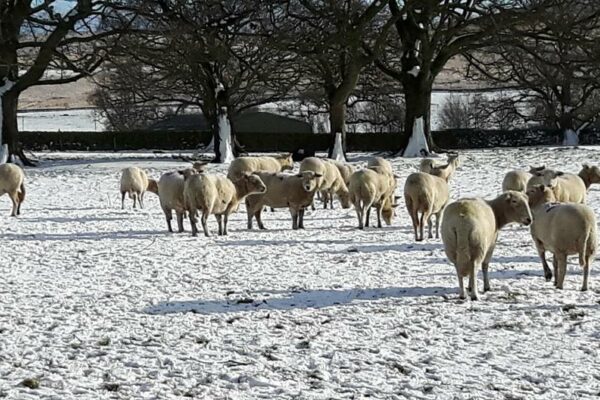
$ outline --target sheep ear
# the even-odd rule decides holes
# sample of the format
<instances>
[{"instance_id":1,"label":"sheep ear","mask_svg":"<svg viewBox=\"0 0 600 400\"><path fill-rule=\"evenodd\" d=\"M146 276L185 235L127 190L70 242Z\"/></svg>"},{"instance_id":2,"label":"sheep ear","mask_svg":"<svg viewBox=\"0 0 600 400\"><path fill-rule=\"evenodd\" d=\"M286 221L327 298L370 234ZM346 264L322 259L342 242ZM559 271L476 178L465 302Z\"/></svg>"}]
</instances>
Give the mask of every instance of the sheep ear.
<instances>
[{"instance_id":1,"label":"sheep ear","mask_svg":"<svg viewBox=\"0 0 600 400\"><path fill-rule=\"evenodd\" d=\"M397 200L401 199L401 196L394 196L394 201L399 201Z\"/></svg>"},{"instance_id":2,"label":"sheep ear","mask_svg":"<svg viewBox=\"0 0 600 400\"><path fill-rule=\"evenodd\" d=\"M315 178L319 178L323 176L322 174L316 173L314 175Z\"/></svg>"},{"instance_id":3,"label":"sheep ear","mask_svg":"<svg viewBox=\"0 0 600 400\"><path fill-rule=\"evenodd\" d=\"M587 163L583 163L585 164L582 164L582 167L585 169L589 169L590 167Z\"/></svg>"},{"instance_id":4,"label":"sheep ear","mask_svg":"<svg viewBox=\"0 0 600 400\"><path fill-rule=\"evenodd\" d=\"M556 171L556 176L563 176L564 174L564 172L559 172L561 171L557 172Z\"/></svg>"},{"instance_id":5,"label":"sheep ear","mask_svg":"<svg viewBox=\"0 0 600 400\"><path fill-rule=\"evenodd\" d=\"M537 171L534 175L538 177L544 176L543 175L541 172Z\"/></svg>"},{"instance_id":6,"label":"sheep ear","mask_svg":"<svg viewBox=\"0 0 600 400\"><path fill-rule=\"evenodd\" d=\"M395 174L393 175L394 179L400 179L400 176Z\"/></svg>"}]
</instances>

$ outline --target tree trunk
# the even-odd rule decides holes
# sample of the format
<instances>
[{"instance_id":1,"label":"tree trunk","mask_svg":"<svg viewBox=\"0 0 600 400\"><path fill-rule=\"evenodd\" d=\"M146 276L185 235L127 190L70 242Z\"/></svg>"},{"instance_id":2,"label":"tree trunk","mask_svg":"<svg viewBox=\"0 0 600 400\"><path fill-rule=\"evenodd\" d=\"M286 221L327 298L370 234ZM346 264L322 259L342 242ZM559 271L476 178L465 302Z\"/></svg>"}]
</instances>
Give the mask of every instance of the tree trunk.
<instances>
[{"instance_id":1,"label":"tree trunk","mask_svg":"<svg viewBox=\"0 0 600 400\"><path fill-rule=\"evenodd\" d=\"M423 118L423 128L428 147L432 151L435 147L431 134L430 116L431 112L431 101L432 85L411 77L410 82L403 82L404 91L405 95L406 113L403 132L398 144L398 150L404 153L413 133L415 123L419 118Z\"/></svg>"},{"instance_id":2,"label":"tree trunk","mask_svg":"<svg viewBox=\"0 0 600 400\"><path fill-rule=\"evenodd\" d=\"M568 112L561 115L559 119L559 125L563 134L562 145L569 146L575 146L579 145L579 130L575 130L575 124L574 117L572 113Z\"/></svg>"},{"instance_id":3,"label":"tree trunk","mask_svg":"<svg viewBox=\"0 0 600 400\"><path fill-rule=\"evenodd\" d=\"M18 98L19 94L8 90L1 98L2 108L2 130L0 148L6 144L8 148L8 162L14 162L18 158L24 165L31 166L36 165L26 157L20 144L18 138L18 124L17 120Z\"/></svg>"},{"instance_id":4,"label":"tree trunk","mask_svg":"<svg viewBox=\"0 0 600 400\"><path fill-rule=\"evenodd\" d=\"M346 160L346 105L344 101L343 103L334 104L330 104L329 111L330 132L331 136L330 141L330 145L328 151L328 158L334 158L334 151L336 136L339 132L341 135L341 148L344 160Z\"/></svg>"}]
</instances>

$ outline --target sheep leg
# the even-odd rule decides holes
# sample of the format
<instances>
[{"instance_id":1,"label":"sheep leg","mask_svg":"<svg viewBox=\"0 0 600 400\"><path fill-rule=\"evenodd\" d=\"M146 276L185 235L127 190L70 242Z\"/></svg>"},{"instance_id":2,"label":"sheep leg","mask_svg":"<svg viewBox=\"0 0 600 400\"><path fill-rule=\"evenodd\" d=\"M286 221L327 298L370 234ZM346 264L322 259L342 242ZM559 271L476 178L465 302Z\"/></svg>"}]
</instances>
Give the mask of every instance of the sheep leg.
<instances>
[{"instance_id":1,"label":"sheep leg","mask_svg":"<svg viewBox=\"0 0 600 400\"><path fill-rule=\"evenodd\" d=\"M471 300L478 300L478 289L477 274L476 276L477 270L476 265L477 264L473 263L470 265L469 278L470 294Z\"/></svg>"},{"instance_id":2,"label":"sheep leg","mask_svg":"<svg viewBox=\"0 0 600 400\"><path fill-rule=\"evenodd\" d=\"M558 265L558 261L557 257L553 255L553 260L554 278L554 285L556 288L557 284L557 281L559 276Z\"/></svg>"},{"instance_id":3,"label":"sheep leg","mask_svg":"<svg viewBox=\"0 0 600 400\"><path fill-rule=\"evenodd\" d=\"M555 254L556 259L557 257L558 273L556 289L563 289L563 286L566 273L567 262L566 257L567 259L566 254L562 253L558 254Z\"/></svg>"},{"instance_id":4,"label":"sheep leg","mask_svg":"<svg viewBox=\"0 0 600 400\"><path fill-rule=\"evenodd\" d=\"M14 193L9 195L13 205L12 209L11 214L12 217L16 217L19 204L18 194L16 192Z\"/></svg>"},{"instance_id":5,"label":"sheep leg","mask_svg":"<svg viewBox=\"0 0 600 400\"><path fill-rule=\"evenodd\" d=\"M322 192L322 194L323 208L326 209L328 208L329 194L326 192Z\"/></svg>"},{"instance_id":6,"label":"sheep leg","mask_svg":"<svg viewBox=\"0 0 600 400\"><path fill-rule=\"evenodd\" d=\"M495 244L493 244L488 251L485 258L482 263L482 267L484 284L484 293L490 290L489 273L489 265L495 246Z\"/></svg>"},{"instance_id":7,"label":"sheep leg","mask_svg":"<svg viewBox=\"0 0 600 400\"><path fill-rule=\"evenodd\" d=\"M171 223L172 217L172 211L171 209L166 207L162 207L164 213L168 228L168 230L171 234L173 232ZM179 219L179 214L178 217Z\"/></svg>"},{"instance_id":8,"label":"sheep leg","mask_svg":"<svg viewBox=\"0 0 600 400\"><path fill-rule=\"evenodd\" d=\"M125 207L125 200L126 192L121 192L122 202L122 209L126 208Z\"/></svg>"},{"instance_id":9,"label":"sheep leg","mask_svg":"<svg viewBox=\"0 0 600 400\"><path fill-rule=\"evenodd\" d=\"M366 208L366 213L364 226L367 227L369 227L369 222L371 210L372 207L370 206Z\"/></svg>"},{"instance_id":10,"label":"sheep leg","mask_svg":"<svg viewBox=\"0 0 600 400\"><path fill-rule=\"evenodd\" d=\"M256 212L255 217L257 221L258 226L260 230L266 230L266 228L263 223L262 220L262 214L260 210Z\"/></svg>"},{"instance_id":11,"label":"sheep leg","mask_svg":"<svg viewBox=\"0 0 600 400\"><path fill-rule=\"evenodd\" d=\"M590 265L593 261L593 255L590 255L585 257L583 268L583 282L582 286L581 291L587 291L588 289L588 279L589 275Z\"/></svg>"},{"instance_id":12,"label":"sheep leg","mask_svg":"<svg viewBox=\"0 0 600 400\"><path fill-rule=\"evenodd\" d=\"M205 236L208 237L210 236L210 233L207 226L207 222L208 214L209 214L207 210L203 210L201 218L201 221L203 228Z\"/></svg>"},{"instance_id":13,"label":"sheep leg","mask_svg":"<svg viewBox=\"0 0 600 400\"><path fill-rule=\"evenodd\" d=\"M380 203L377 207L376 205L377 221L377 226L378 228L382 228L381 220L382 212L382 206Z\"/></svg>"},{"instance_id":14,"label":"sheep leg","mask_svg":"<svg viewBox=\"0 0 600 400\"><path fill-rule=\"evenodd\" d=\"M228 233L227 229L228 221L228 214L225 214L223 218L224 222L223 229L223 235L227 235Z\"/></svg>"},{"instance_id":15,"label":"sheep leg","mask_svg":"<svg viewBox=\"0 0 600 400\"><path fill-rule=\"evenodd\" d=\"M436 218L436 228L435 226L436 232L436 239L439 239L439 230L440 222L441 212L439 212L435 214Z\"/></svg>"},{"instance_id":16,"label":"sheep leg","mask_svg":"<svg viewBox=\"0 0 600 400\"><path fill-rule=\"evenodd\" d=\"M419 231L420 237L416 240L419 241L423 241L424 239L424 225L425 215L426 211L424 212L422 212L419 222Z\"/></svg>"},{"instance_id":17,"label":"sheep leg","mask_svg":"<svg viewBox=\"0 0 600 400\"><path fill-rule=\"evenodd\" d=\"M405 200L407 209L411 218L414 232L415 240L416 241L418 241L418 214L417 210L415 210L412 200L409 196L405 196Z\"/></svg>"},{"instance_id":18,"label":"sheep leg","mask_svg":"<svg viewBox=\"0 0 600 400\"><path fill-rule=\"evenodd\" d=\"M334 210L334 195L333 193L329 193L330 209Z\"/></svg>"},{"instance_id":19,"label":"sheep leg","mask_svg":"<svg viewBox=\"0 0 600 400\"><path fill-rule=\"evenodd\" d=\"M363 222L363 209L361 205L360 204L356 204L355 206L355 210L357 215L358 221L358 228L360 229L364 229Z\"/></svg>"},{"instance_id":20,"label":"sheep leg","mask_svg":"<svg viewBox=\"0 0 600 400\"><path fill-rule=\"evenodd\" d=\"M297 230L298 228L298 211L292 208L290 208L290 212L292 217L292 228L293 230Z\"/></svg>"},{"instance_id":21,"label":"sheep leg","mask_svg":"<svg viewBox=\"0 0 600 400\"><path fill-rule=\"evenodd\" d=\"M184 216L184 212L178 212L176 211L177 222L178 228L178 232L181 233L184 231L183 222ZM170 226L170 222L169 220L169 224Z\"/></svg>"},{"instance_id":22,"label":"sheep leg","mask_svg":"<svg viewBox=\"0 0 600 400\"><path fill-rule=\"evenodd\" d=\"M459 298L464 300L465 298L466 300L466 294L464 284L464 280L459 267L457 266L455 266L456 268L458 280L459 288Z\"/></svg>"},{"instance_id":23,"label":"sheep leg","mask_svg":"<svg viewBox=\"0 0 600 400\"><path fill-rule=\"evenodd\" d=\"M137 201L138 197L137 193L133 193L132 198L133 196L133 208L136 209L137 207Z\"/></svg>"},{"instance_id":24,"label":"sheep leg","mask_svg":"<svg viewBox=\"0 0 600 400\"><path fill-rule=\"evenodd\" d=\"M141 192L143 193L139 194L139 201L140 209L143 209L144 207L143 198L144 200L144 193L146 192Z\"/></svg>"},{"instance_id":25,"label":"sheep leg","mask_svg":"<svg viewBox=\"0 0 600 400\"><path fill-rule=\"evenodd\" d=\"M223 225L222 216L219 214L215 214L215 217L218 223L218 234L219 236L223 235Z\"/></svg>"},{"instance_id":26,"label":"sheep leg","mask_svg":"<svg viewBox=\"0 0 600 400\"><path fill-rule=\"evenodd\" d=\"M305 208L303 207L298 211L299 221L299 226L298 224L299 229L305 229L303 224L304 220Z\"/></svg>"},{"instance_id":27,"label":"sheep leg","mask_svg":"<svg viewBox=\"0 0 600 400\"><path fill-rule=\"evenodd\" d=\"M428 231L428 238L431 239L433 238L432 228L433 226L432 220L433 216L433 214L429 214L428 219L427 217Z\"/></svg>"},{"instance_id":28,"label":"sheep leg","mask_svg":"<svg viewBox=\"0 0 600 400\"><path fill-rule=\"evenodd\" d=\"M552 273L548 265L545 255L545 249L543 245L543 243L536 239L535 243L538 254L542 262L542 264L546 281L550 281L552 278ZM556 266L555 268L555 276L556 274Z\"/></svg>"},{"instance_id":29,"label":"sheep leg","mask_svg":"<svg viewBox=\"0 0 600 400\"><path fill-rule=\"evenodd\" d=\"M192 236L196 237L198 233L197 224L196 226L197 220L197 214L195 209L191 209L187 212L189 212L189 218L191 227L192 235Z\"/></svg>"}]
</instances>

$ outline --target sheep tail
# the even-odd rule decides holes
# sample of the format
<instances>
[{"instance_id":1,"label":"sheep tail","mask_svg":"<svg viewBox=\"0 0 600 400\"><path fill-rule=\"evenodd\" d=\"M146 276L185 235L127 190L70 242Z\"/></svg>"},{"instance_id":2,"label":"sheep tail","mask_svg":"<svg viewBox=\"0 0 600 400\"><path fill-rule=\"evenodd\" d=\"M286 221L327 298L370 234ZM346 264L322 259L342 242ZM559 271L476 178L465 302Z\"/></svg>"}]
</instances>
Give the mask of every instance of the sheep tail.
<instances>
[{"instance_id":1,"label":"sheep tail","mask_svg":"<svg viewBox=\"0 0 600 400\"><path fill-rule=\"evenodd\" d=\"M21 203L25 200L26 192L26 191L24 183L21 183L20 188L18 195L19 203Z\"/></svg>"}]
</instances>

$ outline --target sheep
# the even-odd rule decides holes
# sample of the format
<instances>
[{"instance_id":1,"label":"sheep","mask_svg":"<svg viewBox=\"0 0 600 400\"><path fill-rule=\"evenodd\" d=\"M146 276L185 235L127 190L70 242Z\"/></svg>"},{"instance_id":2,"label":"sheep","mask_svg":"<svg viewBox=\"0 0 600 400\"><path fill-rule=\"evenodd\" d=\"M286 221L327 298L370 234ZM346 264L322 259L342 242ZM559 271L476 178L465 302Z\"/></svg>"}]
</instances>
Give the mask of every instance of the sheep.
<instances>
[{"instance_id":1,"label":"sheep","mask_svg":"<svg viewBox=\"0 0 600 400\"><path fill-rule=\"evenodd\" d=\"M554 190L541 184L528 190L529 203L533 213L533 222L530 228L531 235L543 265L544 274L547 281L552 280L552 273L545 259L545 251L553 252L554 284L557 289L563 289L564 280L566 272L567 255L578 254L579 262L583 269L583 278L582 291L588 290L588 280L590 267L596 253L597 239L596 217L592 209L584 204L574 204L552 203L555 199Z\"/></svg>"},{"instance_id":2,"label":"sheep","mask_svg":"<svg viewBox=\"0 0 600 400\"><path fill-rule=\"evenodd\" d=\"M133 199L133 207L136 208L136 201L139 202L140 208L143 208L143 200L145 192L148 191L158 194L158 187L156 181L148 178L146 173L143 169L136 167L129 167L122 170L122 174L120 182L120 190L122 202L122 209L125 209L125 195L128 194L130 199Z\"/></svg>"},{"instance_id":3,"label":"sheep","mask_svg":"<svg viewBox=\"0 0 600 400\"><path fill-rule=\"evenodd\" d=\"M391 175L395 175L394 174L393 168L391 163L385 159L381 157L371 157L368 162L367 167L381 167L383 170Z\"/></svg>"},{"instance_id":4,"label":"sheep","mask_svg":"<svg viewBox=\"0 0 600 400\"><path fill-rule=\"evenodd\" d=\"M381 220L382 216L387 225L390 225L396 205L393 201L393 195L395 188L395 177L389 175L387 167L383 166L372 167L354 172L351 176L349 185L350 199L356 210L358 221L358 228L363 229L369 226L369 212L371 207L375 207L377 212L378 228L382 227Z\"/></svg>"},{"instance_id":5,"label":"sheep","mask_svg":"<svg viewBox=\"0 0 600 400\"><path fill-rule=\"evenodd\" d=\"M557 201L561 202L576 203L584 204L586 201L587 189L583 180L580 176L574 174L548 169L544 169L535 173L537 177L542 177L544 185L551 186ZM533 186L529 185L529 189Z\"/></svg>"},{"instance_id":6,"label":"sheep","mask_svg":"<svg viewBox=\"0 0 600 400\"><path fill-rule=\"evenodd\" d=\"M444 212L442 222L442 239L447 257L455 266L459 284L460 299L465 299L466 295L463 281L464 277L469 276L469 287L471 299L476 301L479 295L477 285L477 273L480 267L483 269L484 291L490 290L488 270L490 261L495 245L499 230L510 222L519 222L527 226L531 223L532 217L527 198L525 194L514 191L507 191L489 202L479 198L462 199L448 205Z\"/></svg>"},{"instance_id":7,"label":"sheep","mask_svg":"<svg viewBox=\"0 0 600 400\"><path fill-rule=\"evenodd\" d=\"M417 172L408 176L404 188L404 196L406 205L408 212L411 217L416 241L423 241L423 233L424 221L427 221L428 227L428 238L432 238L432 216L435 215L436 219L436 238L439 238L439 227L441 215L449 200L449 190L447 181L440 177L421 172ZM419 212L422 214L419 220Z\"/></svg>"},{"instance_id":8,"label":"sheep","mask_svg":"<svg viewBox=\"0 0 600 400\"><path fill-rule=\"evenodd\" d=\"M346 184L337 166L328 160L324 159L320 159L313 157L308 157L303 160L300 166L300 172L308 171L312 171L323 176L317 180L317 190L321 193L323 200L325 210L329 203L333 209L333 193L337 194L339 198L343 208L350 208L350 203L348 189Z\"/></svg>"},{"instance_id":9,"label":"sheep","mask_svg":"<svg viewBox=\"0 0 600 400\"><path fill-rule=\"evenodd\" d=\"M459 164L459 154L453 153L448 155L448 159L447 164L443 165L437 165L433 159L423 159L420 163L420 171L426 173L439 177L448 182L450 178L454 173Z\"/></svg>"},{"instance_id":10,"label":"sheep","mask_svg":"<svg viewBox=\"0 0 600 400\"><path fill-rule=\"evenodd\" d=\"M194 162L191 169L185 169L176 171L168 172L162 175L157 183L159 199L161 207L165 215L169 232L173 232L171 223L172 217L172 211L175 210L179 233L184 231L183 223L186 213L183 191L184 191L184 175L189 175L203 172L207 163L199 162Z\"/></svg>"},{"instance_id":11,"label":"sheep","mask_svg":"<svg viewBox=\"0 0 600 400\"><path fill-rule=\"evenodd\" d=\"M338 169L346 185L350 184L349 183L350 176L355 172L355 168L352 165L338 161L334 160L328 160L329 162L334 164Z\"/></svg>"},{"instance_id":12,"label":"sheep","mask_svg":"<svg viewBox=\"0 0 600 400\"><path fill-rule=\"evenodd\" d=\"M184 199L186 208L188 212L193 236L197 236L197 217L198 211L202 211L201 221L205 236L209 238L210 234L207 225L207 219L210 214L214 214L218 223L218 235L228 235L227 228L229 215L237 209L239 204L247 195L255 193L264 193L267 189L260 177L252 173L244 173L234 181L224 176L212 174L199 174L186 172L184 176Z\"/></svg>"},{"instance_id":13,"label":"sheep","mask_svg":"<svg viewBox=\"0 0 600 400\"><path fill-rule=\"evenodd\" d=\"M505 174L502 184L502 190L503 192L511 190L525 193L527 189L527 185L529 181L533 176L532 174L526 171L522 170L513 170L515 171L510 171Z\"/></svg>"},{"instance_id":14,"label":"sheep","mask_svg":"<svg viewBox=\"0 0 600 400\"><path fill-rule=\"evenodd\" d=\"M600 169L596 166L590 166L587 164L583 164L581 170L578 175L583 181L585 186L587 190L593 184L600 183Z\"/></svg>"},{"instance_id":15,"label":"sheep","mask_svg":"<svg viewBox=\"0 0 600 400\"><path fill-rule=\"evenodd\" d=\"M273 157L239 157L232 161L229 167L227 177L233 180L239 179L246 172L266 171L275 173L293 169L293 164L292 153L281 155Z\"/></svg>"},{"instance_id":16,"label":"sheep","mask_svg":"<svg viewBox=\"0 0 600 400\"><path fill-rule=\"evenodd\" d=\"M25 198L26 192L24 182L24 172L20 167L14 164L2 164L0 167L0 196L8 193L13 205L11 215L13 217L20 215L21 205Z\"/></svg>"},{"instance_id":17,"label":"sheep","mask_svg":"<svg viewBox=\"0 0 600 400\"><path fill-rule=\"evenodd\" d=\"M529 172L532 175L530 179L529 179L527 183L526 190L528 190L533 187L544 183L544 179L542 175L537 173L544 170L546 166L535 167L531 166Z\"/></svg>"},{"instance_id":18,"label":"sheep","mask_svg":"<svg viewBox=\"0 0 600 400\"><path fill-rule=\"evenodd\" d=\"M305 171L295 175L260 171L255 174L262 179L267 188L266 193L249 195L245 200L247 212L247 226L250 231L252 228L252 219L256 218L259 229L263 230L266 229L262 222L261 215L264 206L268 206L274 208L289 208L292 218L292 229L304 229L304 212L306 207L312 204L313 198L317 188L317 182L323 176L312 171Z\"/></svg>"}]
</instances>

